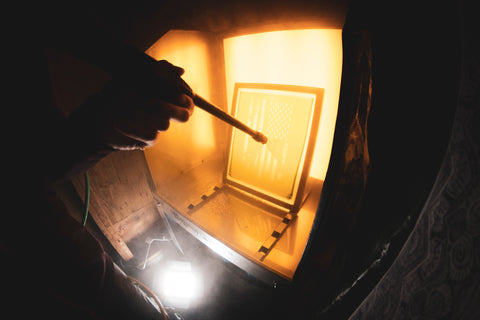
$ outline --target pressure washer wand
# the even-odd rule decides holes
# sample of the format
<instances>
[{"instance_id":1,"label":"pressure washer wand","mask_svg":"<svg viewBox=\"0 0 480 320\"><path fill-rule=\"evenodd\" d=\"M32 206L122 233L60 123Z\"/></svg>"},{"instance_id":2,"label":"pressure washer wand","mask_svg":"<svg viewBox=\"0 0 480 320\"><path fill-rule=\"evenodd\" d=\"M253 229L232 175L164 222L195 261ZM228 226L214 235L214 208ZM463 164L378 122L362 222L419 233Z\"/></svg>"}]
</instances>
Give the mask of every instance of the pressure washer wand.
<instances>
[{"instance_id":1,"label":"pressure washer wand","mask_svg":"<svg viewBox=\"0 0 480 320\"><path fill-rule=\"evenodd\" d=\"M254 140L263 144L267 143L268 139L265 135L258 131L254 130L240 121L205 99L193 92L190 86L180 77L178 75L172 74L169 80L170 83L175 83L175 86L178 91L187 95L191 97L195 105L200 108L221 120L250 135Z\"/></svg>"},{"instance_id":2,"label":"pressure washer wand","mask_svg":"<svg viewBox=\"0 0 480 320\"><path fill-rule=\"evenodd\" d=\"M195 105L214 116L223 121L229 124L250 135L254 140L263 144L267 143L268 139L265 135L258 131L254 130L243 123L222 110L195 93L193 93L193 100Z\"/></svg>"},{"instance_id":3,"label":"pressure washer wand","mask_svg":"<svg viewBox=\"0 0 480 320\"><path fill-rule=\"evenodd\" d=\"M59 39L58 42L63 44L64 50L83 60L87 61L98 66L115 77L126 79L134 82L133 85L140 85L151 92L158 92L164 97L173 94L171 92L184 93L191 97L196 105L200 108L229 124L250 135L257 141L264 144L267 142L267 137L261 133L252 129L246 125L214 105L193 92L189 85L176 73L172 71L165 79L160 78L153 72L158 62L153 58L131 46L123 44L112 39L90 25L82 25L81 29L73 28L70 32L72 37Z\"/></svg>"}]
</instances>

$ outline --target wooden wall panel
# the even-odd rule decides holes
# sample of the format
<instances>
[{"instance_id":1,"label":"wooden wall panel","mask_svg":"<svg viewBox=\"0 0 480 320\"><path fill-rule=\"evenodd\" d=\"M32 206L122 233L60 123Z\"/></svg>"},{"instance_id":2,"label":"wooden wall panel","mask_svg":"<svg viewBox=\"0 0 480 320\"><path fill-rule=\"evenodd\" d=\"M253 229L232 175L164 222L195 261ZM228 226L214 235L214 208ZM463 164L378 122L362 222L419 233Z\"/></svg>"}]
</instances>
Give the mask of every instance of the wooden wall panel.
<instances>
[{"instance_id":1,"label":"wooden wall panel","mask_svg":"<svg viewBox=\"0 0 480 320\"><path fill-rule=\"evenodd\" d=\"M124 242L145 230L158 219L157 215L150 214L156 204L151 191L149 172L145 162L144 153L140 151L115 152L102 160L95 166L89 170L90 184L90 215L114 247L125 260L129 260L133 255ZM84 188L85 184L83 174L73 178L73 183L79 195L84 199Z\"/></svg>"}]
</instances>

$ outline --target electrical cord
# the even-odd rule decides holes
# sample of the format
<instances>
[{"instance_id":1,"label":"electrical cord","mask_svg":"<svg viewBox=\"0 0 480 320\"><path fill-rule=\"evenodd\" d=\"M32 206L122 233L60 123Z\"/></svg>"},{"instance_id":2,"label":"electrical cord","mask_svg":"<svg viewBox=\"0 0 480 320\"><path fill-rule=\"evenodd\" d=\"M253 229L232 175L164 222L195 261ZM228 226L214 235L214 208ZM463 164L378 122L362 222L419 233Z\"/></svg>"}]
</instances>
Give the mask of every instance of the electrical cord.
<instances>
[{"instance_id":1,"label":"electrical cord","mask_svg":"<svg viewBox=\"0 0 480 320\"><path fill-rule=\"evenodd\" d=\"M145 285L144 283L133 277L126 275L129 280L137 284L141 287L153 298L160 309L164 320L168 320L168 316L166 311L163 305L152 290ZM85 181L85 210L83 222L83 225L85 228L88 217L89 210L90 194L90 179L87 170L84 175ZM163 241L163 239L151 239L154 240L159 240Z\"/></svg>"},{"instance_id":2,"label":"electrical cord","mask_svg":"<svg viewBox=\"0 0 480 320\"><path fill-rule=\"evenodd\" d=\"M155 301L159 307L163 316L164 320L168 320L168 316L165 308L163 305L152 290L142 282L135 278L128 275L126 275L128 279L137 284L145 290Z\"/></svg>"}]
</instances>

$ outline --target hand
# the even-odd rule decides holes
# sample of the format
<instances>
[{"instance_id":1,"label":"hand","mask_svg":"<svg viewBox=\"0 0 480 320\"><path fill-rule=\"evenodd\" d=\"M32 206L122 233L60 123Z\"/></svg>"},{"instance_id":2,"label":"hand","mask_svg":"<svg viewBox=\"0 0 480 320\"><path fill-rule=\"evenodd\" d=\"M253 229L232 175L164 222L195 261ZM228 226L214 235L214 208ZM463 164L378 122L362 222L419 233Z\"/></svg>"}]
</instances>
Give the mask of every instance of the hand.
<instances>
[{"instance_id":1,"label":"hand","mask_svg":"<svg viewBox=\"0 0 480 320\"><path fill-rule=\"evenodd\" d=\"M122 111L115 115L111 124L111 130L105 132L105 142L111 147L118 150L126 150L143 149L154 144L159 131L164 131L168 129L170 125L170 121L186 122L193 112L194 106L192 99L186 95L182 94L176 99L175 103L166 102L158 98L144 99L136 97L130 101L130 96L117 97L120 98L115 103ZM127 109L123 108L128 105Z\"/></svg>"},{"instance_id":2,"label":"hand","mask_svg":"<svg viewBox=\"0 0 480 320\"><path fill-rule=\"evenodd\" d=\"M154 96L146 94L140 90L127 85L125 83L112 81L102 93L101 103L105 105L95 108L101 113L96 116L97 128L101 129L102 140L109 146L118 150L124 150L143 149L154 144L156 138L159 131L164 131L168 129L170 124L170 120L181 122L186 122L192 114L194 106L192 99L186 95L182 94L177 96L170 102L165 101L163 97ZM175 72L179 76L185 73L183 69L172 65L166 61L159 61L155 71L161 75L170 72Z\"/></svg>"}]
</instances>

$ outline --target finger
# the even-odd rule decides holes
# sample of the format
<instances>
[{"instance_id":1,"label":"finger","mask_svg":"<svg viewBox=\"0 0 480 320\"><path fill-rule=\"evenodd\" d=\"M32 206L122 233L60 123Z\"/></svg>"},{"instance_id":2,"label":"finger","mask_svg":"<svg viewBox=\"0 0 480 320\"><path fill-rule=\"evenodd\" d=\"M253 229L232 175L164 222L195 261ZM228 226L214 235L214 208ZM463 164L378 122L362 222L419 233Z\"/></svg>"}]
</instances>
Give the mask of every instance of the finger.
<instances>
[{"instance_id":1,"label":"finger","mask_svg":"<svg viewBox=\"0 0 480 320\"><path fill-rule=\"evenodd\" d=\"M146 145L152 145L156 138L157 134L157 130L148 130L134 122L130 121L118 121L114 129L121 135L137 141L141 142Z\"/></svg>"},{"instance_id":2,"label":"finger","mask_svg":"<svg viewBox=\"0 0 480 320\"><path fill-rule=\"evenodd\" d=\"M116 128L127 136L137 140L139 140L149 144L155 141L158 131L165 131L169 128L171 115L170 116L170 111L166 110L157 114L147 113L146 111L138 109L128 118L123 117L116 120Z\"/></svg>"},{"instance_id":3,"label":"finger","mask_svg":"<svg viewBox=\"0 0 480 320\"><path fill-rule=\"evenodd\" d=\"M189 109L172 104L169 104L170 115L170 119L174 121L181 122L185 122L189 120L190 116L192 113L191 109Z\"/></svg>"},{"instance_id":4,"label":"finger","mask_svg":"<svg viewBox=\"0 0 480 320\"><path fill-rule=\"evenodd\" d=\"M135 119L118 119L115 121L115 125L114 129L121 134L134 140L139 141L143 143L148 146L153 145L157 137L158 131L164 131L168 129L169 125L169 119L164 117L157 117L142 115L141 116L142 112L138 112Z\"/></svg>"},{"instance_id":5,"label":"finger","mask_svg":"<svg viewBox=\"0 0 480 320\"><path fill-rule=\"evenodd\" d=\"M156 72L160 75L165 77L169 74L173 72L179 76L183 75L185 71L183 68L176 66L165 60L161 60L156 63L154 67Z\"/></svg>"},{"instance_id":6,"label":"finger","mask_svg":"<svg viewBox=\"0 0 480 320\"><path fill-rule=\"evenodd\" d=\"M109 144L113 149L126 151L133 150L143 150L147 147L152 146L151 144L147 144L141 141L136 140L131 138L124 135L119 135L112 139L111 139Z\"/></svg>"},{"instance_id":7,"label":"finger","mask_svg":"<svg viewBox=\"0 0 480 320\"><path fill-rule=\"evenodd\" d=\"M114 149L119 150L142 150L149 145L143 142L129 137L122 133L117 130L108 133L106 137L106 141L108 145Z\"/></svg>"},{"instance_id":8,"label":"finger","mask_svg":"<svg viewBox=\"0 0 480 320\"><path fill-rule=\"evenodd\" d=\"M192 99L187 95L186 94L182 94L177 98L176 103L177 105L186 109L187 109L191 117L192 113L193 115L194 107L194 103Z\"/></svg>"},{"instance_id":9,"label":"finger","mask_svg":"<svg viewBox=\"0 0 480 320\"><path fill-rule=\"evenodd\" d=\"M174 68L173 69L174 72L180 76L182 76L185 72L186 71L182 68L178 66L175 66L173 65Z\"/></svg>"},{"instance_id":10,"label":"finger","mask_svg":"<svg viewBox=\"0 0 480 320\"><path fill-rule=\"evenodd\" d=\"M161 118L165 118L178 121L179 122L186 122L189 118L193 111L193 106L186 105L187 107L178 106L178 105L160 100L155 101L151 101L146 109L152 115Z\"/></svg>"},{"instance_id":11,"label":"finger","mask_svg":"<svg viewBox=\"0 0 480 320\"><path fill-rule=\"evenodd\" d=\"M142 128L145 132L145 136L147 140L151 140L151 136L154 136L156 132L160 131L164 131L168 129L170 124L170 117L162 115L161 116L149 113L143 110L135 110L135 116L134 121L136 125Z\"/></svg>"}]
</instances>

